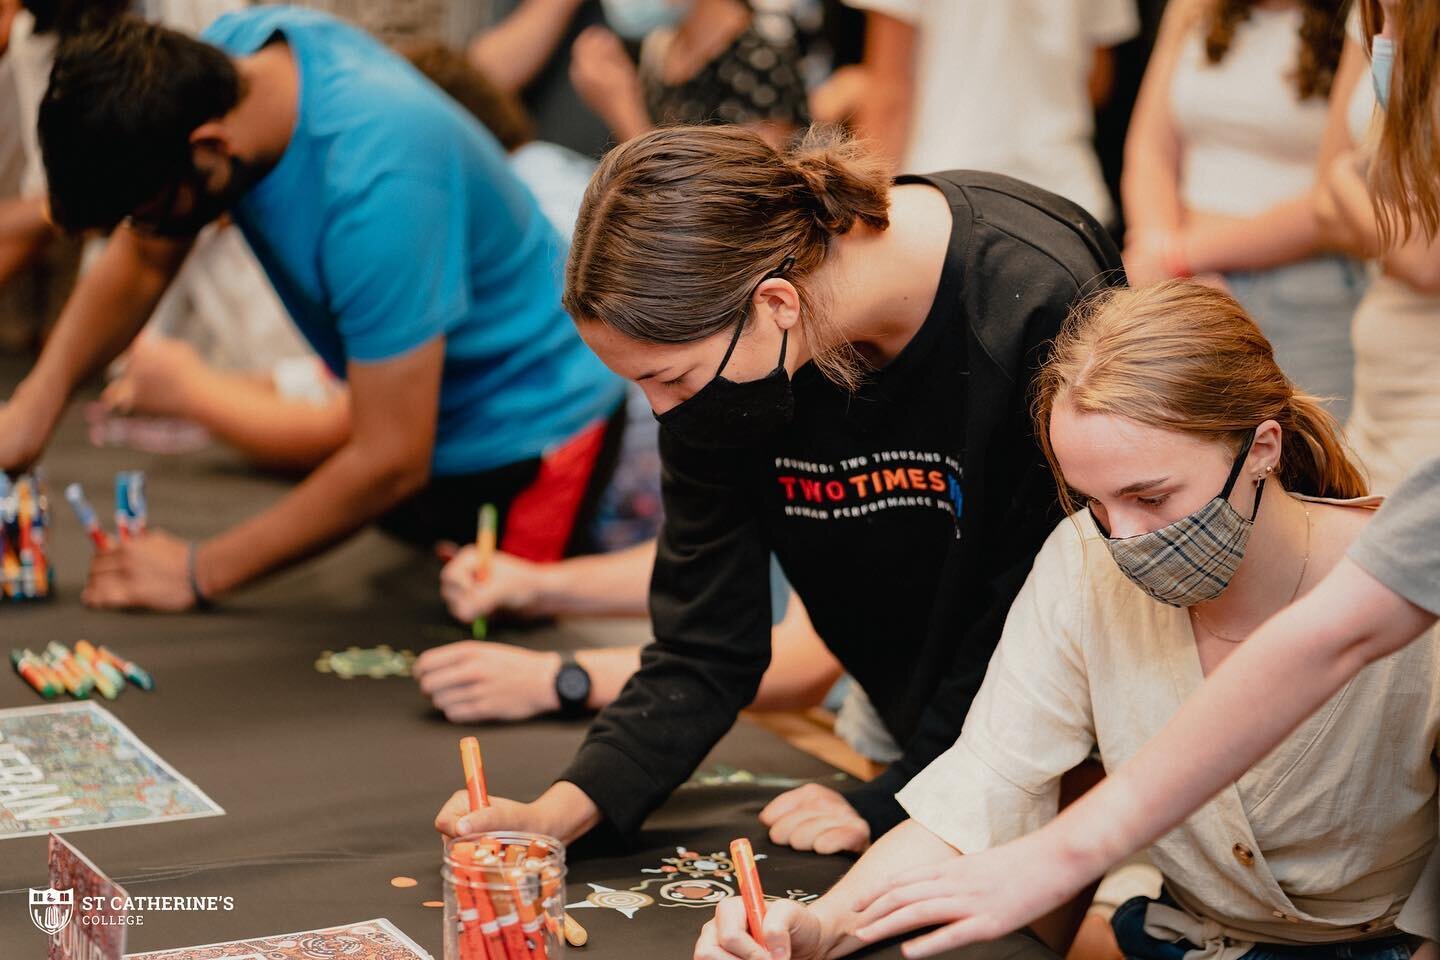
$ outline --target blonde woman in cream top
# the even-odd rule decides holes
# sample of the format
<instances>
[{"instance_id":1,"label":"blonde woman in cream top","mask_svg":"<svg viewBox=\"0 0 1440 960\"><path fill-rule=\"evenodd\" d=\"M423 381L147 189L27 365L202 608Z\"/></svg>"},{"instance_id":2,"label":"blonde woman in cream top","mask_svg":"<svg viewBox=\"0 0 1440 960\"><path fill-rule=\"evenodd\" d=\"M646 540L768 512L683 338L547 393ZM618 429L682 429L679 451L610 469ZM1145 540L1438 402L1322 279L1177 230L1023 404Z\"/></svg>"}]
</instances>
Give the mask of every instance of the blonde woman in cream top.
<instances>
[{"instance_id":1,"label":"blonde woman in cream top","mask_svg":"<svg viewBox=\"0 0 1440 960\"><path fill-rule=\"evenodd\" d=\"M1338 422L1280 372L1268 343L1234 298L1194 281L1171 281L1144 289L1108 291L1068 320L1036 380L1035 426L1067 501L1087 505L1053 529L1009 612L1001 639L957 741L896 795L911 818L875 843L831 891L810 906L771 904L763 931L771 951L789 942L791 960L832 960L869 943L939 925L907 945L912 959L1006 932L969 922L977 882L1007 888L1010 876L974 880L969 858L1036 831L1058 815L1062 777L1096 753L1108 771L1125 763L1179 711L1183 702L1269 617L1315 587L1338 564L1379 505L1343 446ZM1272 752L1150 849L1167 887L1159 899L1136 898L1119 907L1112 925L1127 957L1149 960L1269 960L1296 947L1310 948L1307 960L1408 960L1411 949L1440 935L1438 878L1424 870L1437 845L1440 663L1433 631L1403 650L1370 664ZM752 960L743 909L722 903L695 950L695 960ZM1044 864L1026 860L1020 883L1033 885ZM1262 692L1251 705L1258 718L1268 709Z\"/></svg>"},{"instance_id":2,"label":"blonde woman in cream top","mask_svg":"<svg viewBox=\"0 0 1440 960\"><path fill-rule=\"evenodd\" d=\"M1170 939L1185 938L1198 947L1186 960L1239 958L1257 942L1322 943L1362 939L1392 930L1437 842L1436 734L1440 732L1440 663L1435 632L1366 669L1256 767L1148 851L1177 906L1150 905L1146 932ZM1188 611L1157 603L1121 575L1088 513L1061 522L1040 555L1010 614L1003 636L959 741L907 786L898 798L912 818L959 850L973 854L1034 831L1056 815L1060 777L1097 749L1106 769L1118 767L1155 735L1204 679ZM1334 501L1365 509L1379 506L1379 497L1365 500Z\"/></svg>"}]
</instances>

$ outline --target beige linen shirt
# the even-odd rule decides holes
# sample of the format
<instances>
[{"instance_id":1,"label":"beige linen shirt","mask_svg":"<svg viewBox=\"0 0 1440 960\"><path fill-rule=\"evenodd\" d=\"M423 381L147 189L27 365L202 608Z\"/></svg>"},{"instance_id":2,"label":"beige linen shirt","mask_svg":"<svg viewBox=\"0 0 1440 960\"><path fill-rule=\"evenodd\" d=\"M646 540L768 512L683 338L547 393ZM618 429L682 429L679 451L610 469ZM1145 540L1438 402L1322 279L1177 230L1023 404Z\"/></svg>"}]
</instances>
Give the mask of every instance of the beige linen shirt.
<instances>
[{"instance_id":1,"label":"beige linen shirt","mask_svg":"<svg viewBox=\"0 0 1440 960\"><path fill-rule=\"evenodd\" d=\"M1431 868L1425 890L1416 886L1437 839L1437 737L1440 733L1440 627L1395 654L1370 665L1266 758L1149 850L1180 910L1154 905L1147 914L1147 929L1169 941L1183 937L1203 946L1186 960L1232 960L1256 942L1319 943L1364 939L1391 931L1408 900L1404 929L1434 939L1440 932L1440 869ZM1121 575L1088 514L1082 511L1056 527L1008 615L1003 635L959 739L897 795L910 816L962 852L974 853L1028 833L1056 816L1060 776L1097 751L1106 769L1116 769L1154 735L1204 679L1187 612L1153 600ZM1377 507L1379 498L1367 498L1350 504Z\"/></svg>"}]
</instances>

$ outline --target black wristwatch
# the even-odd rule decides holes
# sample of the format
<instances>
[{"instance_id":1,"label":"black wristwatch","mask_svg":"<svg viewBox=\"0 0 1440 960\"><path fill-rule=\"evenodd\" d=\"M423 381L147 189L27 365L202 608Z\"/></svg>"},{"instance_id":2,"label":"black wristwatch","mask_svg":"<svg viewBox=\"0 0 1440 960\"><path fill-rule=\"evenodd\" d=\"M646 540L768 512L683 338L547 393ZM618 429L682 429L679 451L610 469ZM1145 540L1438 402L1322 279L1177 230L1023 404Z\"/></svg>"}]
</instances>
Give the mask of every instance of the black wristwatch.
<instances>
[{"instance_id":1,"label":"black wristwatch","mask_svg":"<svg viewBox=\"0 0 1440 960\"><path fill-rule=\"evenodd\" d=\"M579 717L587 712L587 703L591 689L591 679L587 670L579 664L571 652L560 651L561 665L555 680L555 689L560 705L560 715L568 717Z\"/></svg>"}]
</instances>

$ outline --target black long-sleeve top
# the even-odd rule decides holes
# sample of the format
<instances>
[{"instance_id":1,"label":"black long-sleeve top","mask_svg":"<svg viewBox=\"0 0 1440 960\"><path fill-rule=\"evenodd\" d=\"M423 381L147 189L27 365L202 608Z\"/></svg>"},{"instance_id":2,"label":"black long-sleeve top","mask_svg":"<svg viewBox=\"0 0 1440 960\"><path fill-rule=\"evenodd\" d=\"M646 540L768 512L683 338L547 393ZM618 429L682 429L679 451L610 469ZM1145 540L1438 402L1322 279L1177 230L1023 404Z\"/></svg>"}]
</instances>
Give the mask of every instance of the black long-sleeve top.
<instances>
[{"instance_id":1,"label":"black long-sleeve top","mask_svg":"<svg viewBox=\"0 0 1440 960\"><path fill-rule=\"evenodd\" d=\"M904 818L894 793L957 738L1000 634L1009 607L1058 516L1054 487L1029 421L1029 386L1067 312L1088 293L1124 279L1118 255L1104 231L1078 206L1032 186L998 175L961 171L898 180L931 184L946 194L955 220L933 308L908 345L856 393L847 393L807 364L793 376L796 412L793 423L761 451L717 451L692 449L661 431L665 519L649 599L656 640L642 652L640 669L598 718L563 778L581 787L619 831L630 832L691 773L753 698L771 655L768 555L773 550L825 643L865 691L904 753L881 776L847 794L877 837Z\"/></svg>"}]
</instances>

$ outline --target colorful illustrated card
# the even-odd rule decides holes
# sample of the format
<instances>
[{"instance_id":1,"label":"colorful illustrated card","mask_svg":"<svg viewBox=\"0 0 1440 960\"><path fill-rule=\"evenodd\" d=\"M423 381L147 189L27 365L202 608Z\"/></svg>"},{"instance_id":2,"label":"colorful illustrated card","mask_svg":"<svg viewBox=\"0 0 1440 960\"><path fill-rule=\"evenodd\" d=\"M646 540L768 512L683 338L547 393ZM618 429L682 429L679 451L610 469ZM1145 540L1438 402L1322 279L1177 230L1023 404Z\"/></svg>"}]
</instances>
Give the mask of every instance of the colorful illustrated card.
<instances>
[{"instance_id":1,"label":"colorful illustrated card","mask_svg":"<svg viewBox=\"0 0 1440 960\"><path fill-rule=\"evenodd\" d=\"M225 811L154 752L102 706L89 701L0 710L0 841L11 838L223 815Z\"/></svg>"},{"instance_id":2,"label":"colorful illustrated card","mask_svg":"<svg viewBox=\"0 0 1440 960\"><path fill-rule=\"evenodd\" d=\"M374 919L337 927L244 940L131 955L127 960L314 960L318 958L343 958L347 960L432 960L431 956L385 919Z\"/></svg>"},{"instance_id":3,"label":"colorful illustrated card","mask_svg":"<svg viewBox=\"0 0 1440 960\"><path fill-rule=\"evenodd\" d=\"M127 928L126 891L109 878L78 850L61 837L52 834L49 839L49 890L30 889L30 909L34 923L50 936L48 960L123 960Z\"/></svg>"}]
</instances>

